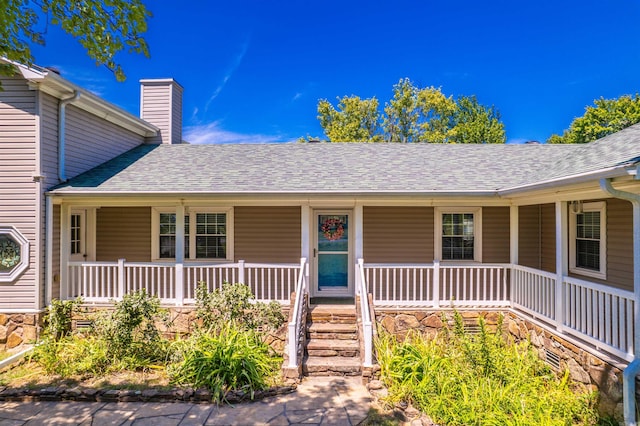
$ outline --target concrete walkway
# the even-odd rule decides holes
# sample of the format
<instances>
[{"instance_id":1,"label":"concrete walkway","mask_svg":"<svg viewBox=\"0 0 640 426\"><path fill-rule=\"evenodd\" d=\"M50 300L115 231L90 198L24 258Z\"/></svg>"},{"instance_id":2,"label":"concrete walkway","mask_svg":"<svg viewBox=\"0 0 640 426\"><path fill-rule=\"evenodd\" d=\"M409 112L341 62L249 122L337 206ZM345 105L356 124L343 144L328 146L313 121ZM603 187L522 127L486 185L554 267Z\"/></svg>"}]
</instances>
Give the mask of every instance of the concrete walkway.
<instances>
[{"instance_id":1,"label":"concrete walkway","mask_svg":"<svg viewBox=\"0 0 640 426\"><path fill-rule=\"evenodd\" d=\"M366 417L372 402L372 398L359 377L311 377L304 380L293 393L269 398L256 402L239 404L235 406L223 405L183 403L139 403L69 402L0 402L0 426L43 425L130 425L134 426L215 425L341 425L350 426L360 424Z\"/></svg>"}]
</instances>

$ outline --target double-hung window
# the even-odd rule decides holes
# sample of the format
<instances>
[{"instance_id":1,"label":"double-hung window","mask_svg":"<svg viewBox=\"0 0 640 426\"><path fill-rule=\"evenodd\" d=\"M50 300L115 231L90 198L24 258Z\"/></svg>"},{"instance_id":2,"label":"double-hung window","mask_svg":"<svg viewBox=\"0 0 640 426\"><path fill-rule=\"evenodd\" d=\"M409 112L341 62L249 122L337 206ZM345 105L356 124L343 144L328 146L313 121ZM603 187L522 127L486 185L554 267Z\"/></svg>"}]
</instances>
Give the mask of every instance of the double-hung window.
<instances>
[{"instance_id":1,"label":"double-hung window","mask_svg":"<svg viewBox=\"0 0 640 426\"><path fill-rule=\"evenodd\" d=\"M435 208L435 255L436 259L444 261L481 261L481 237L480 232L481 208Z\"/></svg>"},{"instance_id":2,"label":"double-hung window","mask_svg":"<svg viewBox=\"0 0 640 426\"><path fill-rule=\"evenodd\" d=\"M570 226L570 271L578 274L605 279L606 277L606 202L596 202L594 203L576 203L571 205Z\"/></svg>"},{"instance_id":3,"label":"double-hung window","mask_svg":"<svg viewBox=\"0 0 640 426\"><path fill-rule=\"evenodd\" d=\"M230 250L229 243L230 239L228 222L232 219L230 209L215 211L208 209L202 209L190 208L184 219L184 237L185 259L195 260L202 259L225 260L230 259ZM152 250L155 259L176 259L176 213L166 209L155 209L152 223L154 243Z\"/></svg>"}]
</instances>

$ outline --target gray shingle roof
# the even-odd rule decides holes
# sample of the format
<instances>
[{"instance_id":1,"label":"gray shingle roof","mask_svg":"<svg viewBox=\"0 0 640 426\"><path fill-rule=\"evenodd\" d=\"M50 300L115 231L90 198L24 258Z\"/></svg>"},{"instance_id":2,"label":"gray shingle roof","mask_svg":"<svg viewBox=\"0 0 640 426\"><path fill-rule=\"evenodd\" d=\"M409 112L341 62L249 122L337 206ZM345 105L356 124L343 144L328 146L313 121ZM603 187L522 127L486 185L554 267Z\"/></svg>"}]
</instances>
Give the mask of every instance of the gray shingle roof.
<instances>
[{"instance_id":1,"label":"gray shingle roof","mask_svg":"<svg viewBox=\"0 0 640 426\"><path fill-rule=\"evenodd\" d=\"M603 169L635 161L640 158L640 124L587 145L455 145L362 143L342 144L321 143L299 144L225 145L142 145L53 189L55 193L197 193L202 194L237 193L416 193L469 192L491 193L501 190Z\"/></svg>"}]
</instances>

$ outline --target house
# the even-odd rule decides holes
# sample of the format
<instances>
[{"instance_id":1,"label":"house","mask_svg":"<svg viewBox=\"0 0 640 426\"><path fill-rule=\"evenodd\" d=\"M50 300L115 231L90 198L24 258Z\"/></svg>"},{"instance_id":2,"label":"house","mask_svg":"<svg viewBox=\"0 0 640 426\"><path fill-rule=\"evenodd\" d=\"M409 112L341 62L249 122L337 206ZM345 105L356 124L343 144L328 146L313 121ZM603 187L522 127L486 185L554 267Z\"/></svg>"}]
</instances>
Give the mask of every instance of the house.
<instances>
[{"instance_id":1,"label":"house","mask_svg":"<svg viewBox=\"0 0 640 426\"><path fill-rule=\"evenodd\" d=\"M16 65L17 76L3 79L0 100L0 308L5 341L34 338L36 318L53 298L67 299L82 296L87 303L101 304L143 287L172 307L193 304L195 284L204 280L212 289L225 281L246 282L259 300L276 300L290 307L289 362L295 368L299 363L299 345L307 294L313 298L357 298L366 367L372 364L371 334L378 311L437 311L445 309L500 310L510 313L574 351L579 363L592 356L634 378L640 366L640 200L640 124L586 145L534 145L331 144L195 145L181 143L182 88L173 80L141 80L141 118L135 117L48 70ZM634 380L626 379L624 414L633 413Z\"/></svg>"}]
</instances>

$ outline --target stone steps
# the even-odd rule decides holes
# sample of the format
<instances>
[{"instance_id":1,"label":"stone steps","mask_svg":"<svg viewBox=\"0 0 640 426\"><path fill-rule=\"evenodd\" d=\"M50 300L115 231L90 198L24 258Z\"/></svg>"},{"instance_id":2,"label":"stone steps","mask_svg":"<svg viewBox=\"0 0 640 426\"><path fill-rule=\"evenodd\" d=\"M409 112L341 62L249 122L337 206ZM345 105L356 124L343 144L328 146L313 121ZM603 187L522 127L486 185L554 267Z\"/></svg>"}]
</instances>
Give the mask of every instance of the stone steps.
<instances>
[{"instance_id":1,"label":"stone steps","mask_svg":"<svg viewBox=\"0 0 640 426\"><path fill-rule=\"evenodd\" d=\"M307 336L307 342L302 367L303 374L310 376L356 376L361 374L360 346L358 338L356 312L354 306L336 305L319 305L311 307L308 313L306 326Z\"/></svg>"}]
</instances>

